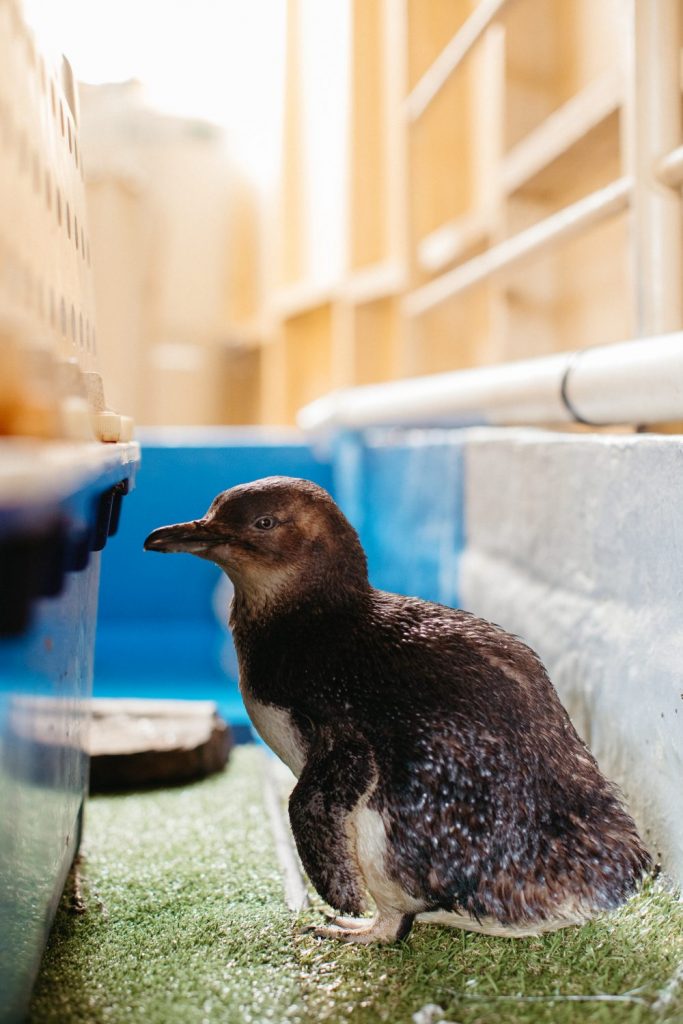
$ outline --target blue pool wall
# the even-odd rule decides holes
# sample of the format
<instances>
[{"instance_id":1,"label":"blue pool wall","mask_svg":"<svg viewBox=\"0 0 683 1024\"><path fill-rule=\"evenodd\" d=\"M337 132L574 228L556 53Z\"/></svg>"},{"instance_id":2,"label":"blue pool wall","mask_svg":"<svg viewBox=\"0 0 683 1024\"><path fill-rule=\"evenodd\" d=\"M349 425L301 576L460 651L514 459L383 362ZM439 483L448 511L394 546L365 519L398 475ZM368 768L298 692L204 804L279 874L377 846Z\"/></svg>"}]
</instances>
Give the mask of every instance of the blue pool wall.
<instances>
[{"instance_id":1,"label":"blue pool wall","mask_svg":"<svg viewBox=\"0 0 683 1024\"><path fill-rule=\"evenodd\" d=\"M406 430L392 429L343 434L336 441L331 455L335 497L346 514L358 530L367 554L371 581L378 588L453 605L459 604L458 567L464 543L463 512L463 461L462 432L454 430Z\"/></svg>"},{"instance_id":2,"label":"blue pool wall","mask_svg":"<svg viewBox=\"0 0 683 1024\"><path fill-rule=\"evenodd\" d=\"M248 720L237 689L237 667L227 624L230 593L224 576L215 565L185 554L163 555L143 551L144 538L158 526L200 518L218 493L236 484L273 474L306 477L329 489L331 485L331 464L319 456L293 431L263 431L256 429L220 429L208 430L186 429L179 431L161 429L141 432L142 466L135 494L127 503L115 548L104 554L95 662L95 696L214 699L241 739L248 738Z\"/></svg>"},{"instance_id":3,"label":"blue pool wall","mask_svg":"<svg viewBox=\"0 0 683 1024\"><path fill-rule=\"evenodd\" d=\"M135 494L128 500L115 547L104 554L95 666L95 695L213 699L240 739L250 736L248 720L237 689L237 663L226 623L229 588L219 569L190 555L161 555L142 551L144 538L157 526L200 517L218 492L242 482L277 474L309 478L330 491L358 530L367 553L371 582L381 588L452 604L458 604L458 563L463 543L462 510L462 449L459 431L384 431L342 435L328 448L311 447L298 432L223 428L211 430L152 430L141 433L142 465Z\"/></svg>"}]
</instances>

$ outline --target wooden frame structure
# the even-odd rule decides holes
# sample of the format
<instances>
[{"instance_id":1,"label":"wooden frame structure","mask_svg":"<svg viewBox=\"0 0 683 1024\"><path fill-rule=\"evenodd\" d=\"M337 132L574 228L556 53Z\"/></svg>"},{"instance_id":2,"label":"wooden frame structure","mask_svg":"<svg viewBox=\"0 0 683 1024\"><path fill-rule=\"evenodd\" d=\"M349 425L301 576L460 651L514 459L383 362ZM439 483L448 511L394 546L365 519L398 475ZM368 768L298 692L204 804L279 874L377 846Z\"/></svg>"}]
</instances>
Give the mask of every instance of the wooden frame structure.
<instances>
[{"instance_id":1,"label":"wooden frame structure","mask_svg":"<svg viewBox=\"0 0 683 1024\"><path fill-rule=\"evenodd\" d=\"M277 285L266 290L260 407L253 416L267 422L291 422L298 407L334 388L500 362L678 330L682 325L681 185L683 178L680 65L681 15L679 0L349 0L347 185L337 209L346 226L346 257L337 278L319 283L306 264L306 206L299 186L307 146L293 86L306 58L301 39L312 8L302 0L290 0L284 174L280 223L282 250L299 254Z\"/></svg>"}]
</instances>

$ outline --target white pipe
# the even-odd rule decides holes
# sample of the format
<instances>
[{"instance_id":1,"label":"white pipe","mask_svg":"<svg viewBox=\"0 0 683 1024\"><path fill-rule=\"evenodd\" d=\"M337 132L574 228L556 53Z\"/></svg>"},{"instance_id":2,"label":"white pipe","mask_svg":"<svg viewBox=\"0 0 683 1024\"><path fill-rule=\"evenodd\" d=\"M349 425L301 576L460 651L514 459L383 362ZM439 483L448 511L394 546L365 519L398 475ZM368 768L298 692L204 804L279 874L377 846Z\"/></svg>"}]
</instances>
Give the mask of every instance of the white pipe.
<instances>
[{"instance_id":1,"label":"white pipe","mask_svg":"<svg viewBox=\"0 0 683 1024\"><path fill-rule=\"evenodd\" d=\"M619 179L549 216L536 224L438 277L409 294L404 301L404 311L407 316L414 317L421 315L496 274L511 269L522 261L554 248L562 241L572 238L594 225L625 210L629 203L632 185L631 179L624 177Z\"/></svg>"},{"instance_id":2,"label":"white pipe","mask_svg":"<svg viewBox=\"0 0 683 1024\"><path fill-rule=\"evenodd\" d=\"M679 188L683 182L683 146L679 146L661 159L657 167L657 174L660 180L665 184L673 188Z\"/></svg>"},{"instance_id":3,"label":"white pipe","mask_svg":"<svg viewBox=\"0 0 683 1024\"><path fill-rule=\"evenodd\" d=\"M418 120L487 28L511 0L480 0L473 12L451 39L419 80L406 99L406 112L409 122Z\"/></svg>"},{"instance_id":4,"label":"white pipe","mask_svg":"<svg viewBox=\"0 0 683 1024\"><path fill-rule=\"evenodd\" d=\"M353 429L384 425L430 425L563 423L577 421L571 410L594 425L653 423L683 419L683 331L672 334L597 347L530 360L416 378L332 392L299 410L298 425L306 431ZM569 404L562 399L563 382Z\"/></svg>"}]
</instances>

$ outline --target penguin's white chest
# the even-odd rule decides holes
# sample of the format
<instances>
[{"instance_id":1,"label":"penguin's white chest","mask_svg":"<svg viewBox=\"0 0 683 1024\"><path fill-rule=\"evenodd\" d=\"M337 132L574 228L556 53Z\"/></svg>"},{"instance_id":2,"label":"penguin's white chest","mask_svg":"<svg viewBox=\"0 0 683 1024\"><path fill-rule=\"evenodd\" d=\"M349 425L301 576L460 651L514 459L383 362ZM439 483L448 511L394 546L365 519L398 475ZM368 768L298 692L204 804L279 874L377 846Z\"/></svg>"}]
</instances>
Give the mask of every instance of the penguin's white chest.
<instances>
[{"instance_id":1,"label":"penguin's white chest","mask_svg":"<svg viewBox=\"0 0 683 1024\"><path fill-rule=\"evenodd\" d=\"M305 764L305 751L301 735L293 721L290 713L286 709L259 701L245 689L241 690L245 707L254 727L261 738L288 767L298 779Z\"/></svg>"}]
</instances>

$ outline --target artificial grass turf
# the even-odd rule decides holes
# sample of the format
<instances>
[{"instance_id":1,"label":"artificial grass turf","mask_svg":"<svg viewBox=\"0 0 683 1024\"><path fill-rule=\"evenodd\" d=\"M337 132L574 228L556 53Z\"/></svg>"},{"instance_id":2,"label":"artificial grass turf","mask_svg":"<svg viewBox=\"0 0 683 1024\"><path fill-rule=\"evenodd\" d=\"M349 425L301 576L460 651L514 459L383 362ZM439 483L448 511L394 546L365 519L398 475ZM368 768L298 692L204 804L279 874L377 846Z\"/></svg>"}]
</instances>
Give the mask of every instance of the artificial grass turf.
<instances>
[{"instance_id":1,"label":"artificial grass turf","mask_svg":"<svg viewBox=\"0 0 683 1024\"><path fill-rule=\"evenodd\" d=\"M387 947L350 946L300 933L304 925L321 919L316 909L294 916L286 909L273 841L263 808L261 786L262 750L238 747L226 773L187 787L90 799L84 845L83 891L86 913L73 914L68 891L61 904L36 987L29 1017L30 1024L90 1022L173 1024L256 1024L268 1021L410 1024L413 1015L428 1003L440 1005L446 1020L467 1024L585 1024L632 1024L683 1021L683 976L671 983L683 958L683 906L659 883L653 882L622 911L587 925L528 940L494 938L433 926L416 925L406 943Z\"/></svg>"}]
</instances>

